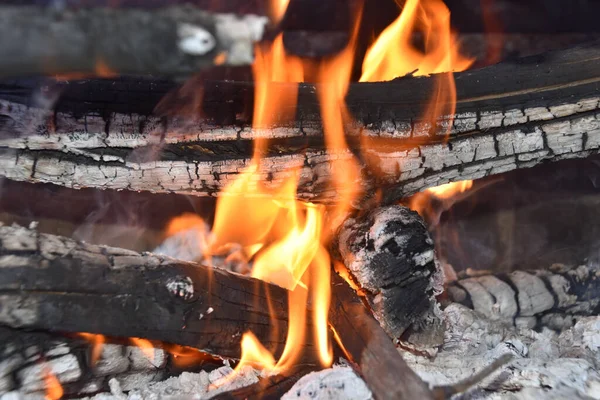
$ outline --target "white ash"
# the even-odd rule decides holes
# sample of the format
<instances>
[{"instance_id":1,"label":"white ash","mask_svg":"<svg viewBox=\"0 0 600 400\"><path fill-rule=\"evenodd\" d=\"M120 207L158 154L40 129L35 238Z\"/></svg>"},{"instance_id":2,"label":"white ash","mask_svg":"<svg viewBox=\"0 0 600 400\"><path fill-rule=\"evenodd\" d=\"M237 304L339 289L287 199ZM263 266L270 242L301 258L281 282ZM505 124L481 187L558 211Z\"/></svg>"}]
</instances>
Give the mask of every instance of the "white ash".
<instances>
[{"instance_id":1,"label":"white ash","mask_svg":"<svg viewBox=\"0 0 600 400\"><path fill-rule=\"evenodd\" d=\"M243 367L239 373L232 375L233 370L230 366L226 365L208 373L204 371L197 373L184 372L178 376L169 378L163 381L149 383L139 375L137 381L133 380L128 381L122 378L112 378L109 383L111 392L98 394L92 397L85 397L80 400L178 400L187 399L191 400L208 399L220 393L230 391L256 383L262 373L250 367ZM127 387L137 382L137 387Z\"/></svg>"},{"instance_id":2,"label":"white ash","mask_svg":"<svg viewBox=\"0 0 600 400\"><path fill-rule=\"evenodd\" d=\"M310 373L301 378L287 393L282 396L281 400L335 400L339 399L352 400L372 400L373 396L364 381L348 366L334 366L332 368Z\"/></svg>"},{"instance_id":3,"label":"white ash","mask_svg":"<svg viewBox=\"0 0 600 400\"><path fill-rule=\"evenodd\" d=\"M467 399L513 399L560 398L566 394L571 398L600 398L600 374L597 369L600 364L600 317L582 317L574 327L559 334L547 328L539 332L524 327L520 328L501 320L493 320L464 306L455 303L448 306L443 313L447 327L442 348L433 360L410 353L403 353L404 358L420 377L431 385L447 385L468 378L507 352L514 356L513 361L466 393L457 397Z\"/></svg>"}]
</instances>

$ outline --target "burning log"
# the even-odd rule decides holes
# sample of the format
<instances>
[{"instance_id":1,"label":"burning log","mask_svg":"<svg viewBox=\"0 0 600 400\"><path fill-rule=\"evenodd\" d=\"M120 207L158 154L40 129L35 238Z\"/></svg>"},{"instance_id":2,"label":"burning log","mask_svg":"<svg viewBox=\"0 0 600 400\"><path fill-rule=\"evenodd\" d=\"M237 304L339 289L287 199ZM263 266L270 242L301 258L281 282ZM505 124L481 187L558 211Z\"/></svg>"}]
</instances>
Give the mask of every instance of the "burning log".
<instances>
[{"instance_id":1,"label":"burning log","mask_svg":"<svg viewBox=\"0 0 600 400\"><path fill-rule=\"evenodd\" d=\"M240 358L240 341L244 332L251 330L267 348L279 349L284 343L287 326L287 290L225 271L148 254L142 254L128 250L92 245L19 227L2 226L0 230L2 249L0 276L0 324L15 328L26 328L68 332L92 332L118 337L140 337L194 347L219 356ZM310 342L304 345L310 349Z\"/></svg>"},{"instance_id":2,"label":"burning log","mask_svg":"<svg viewBox=\"0 0 600 400\"><path fill-rule=\"evenodd\" d=\"M5 6L0 7L0 52L11 57L4 57L0 63L0 76L54 75L81 74L102 76L120 74L152 74L175 77L189 76L204 68L218 64L247 65L253 61L253 45L262 38L267 18L250 14L239 17L229 14L210 13L189 5L182 5L156 9L127 9L101 8L56 10L49 7L31 6Z\"/></svg>"},{"instance_id":3,"label":"burning log","mask_svg":"<svg viewBox=\"0 0 600 400\"><path fill-rule=\"evenodd\" d=\"M248 163L252 153L252 140L260 136L271 139L269 152L262 165L261 178L275 185L281 182L280 172L294 166L301 166L298 198L334 203L336 195L328 186L331 174L330 156L324 151L320 116L313 85L300 85L296 122L281 122L267 129L252 131L249 127L253 85L244 83L205 82L203 104L182 114L180 109L163 109L161 115L151 115L161 97L175 86L165 81L120 79L115 81L84 81L77 85L63 84L63 93L55 108L29 106L31 88L18 82L4 83L1 95L2 133L0 161L0 174L10 179L50 183L77 188L85 187L172 192L205 196L213 195L233 180ZM598 108L598 75L594 60L600 50L598 43L578 48L525 59L517 65L508 63L456 74L458 100L455 114L439 118L435 128L420 119L436 78L406 78L388 82L351 84L346 102L355 121L346 126L351 148L357 150L359 137L366 143L362 153L362 178L356 187L368 194L381 187L385 202L391 202L426 188L457 180L473 179L549 161L588 156L598 152L600 145L600 126L596 115ZM280 90L295 90L295 85L281 84ZM352 153L343 153L337 157L351 157ZM445 139L446 128L450 128L450 137ZM198 118L201 107L205 118ZM384 98L384 103L372 100Z\"/></svg>"}]
</instances>

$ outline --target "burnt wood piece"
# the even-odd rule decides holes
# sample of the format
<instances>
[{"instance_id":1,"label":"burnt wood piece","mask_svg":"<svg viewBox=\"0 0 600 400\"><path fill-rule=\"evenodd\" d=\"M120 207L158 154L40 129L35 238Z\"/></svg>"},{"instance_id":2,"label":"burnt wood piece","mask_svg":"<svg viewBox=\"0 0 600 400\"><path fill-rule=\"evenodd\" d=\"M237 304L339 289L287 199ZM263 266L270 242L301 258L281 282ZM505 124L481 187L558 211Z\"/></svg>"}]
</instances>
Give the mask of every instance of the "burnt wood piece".
<instances>
[{"instance_id":1,"label":"burnt wood piece","mask_svg":"<svg viewBox=\"0 0 600 400\"><path fill-rule=\"evenodd\" d=\"M390 399L434 399L428 387L407 365L389 337L360 300L355 291L337 274L332 273L332 294L329 321L342 343L345 351L377 400Z\"/></svg>"},{"instance_id":2,"label":"burnt wood piece","mask_svg":"<svg viewBox=\"0 0 600 400\"><path fill-rule=\"evenodd\" d=\"M443 291L443 275L434 253L434 244L421 217L415 212L403 206L396 206L379 207L346 220L340 229L337 241L340 255L351 276L361 290L375 317L390 337L396 340L410 327L412 331L427 332L431 338L423 346L432 347L443 344L443 326L438 305L435 296Z\"/></svg>"},{"instance_id":3,"label":"burnt wood piece","mask_svg":"<svg viewBox=\"0 0 600 400\"><path fill-rule=\"evenodd\" d=\"M12 6L2 5L0 9L0 53L4 55L0 63L0 77L12 76L84 74L94 76L112 74L153 74L175 77L185 77L216 64L215 58L222 53L218 63L235 65L250 64L253 60L253 44L262 38L267 18L254 15L236 16L230 14L213 14L189 5L182 5L153 9L82 8L58 10L51 7L31 6Z\"/></svg>"},{"instance_id":4,"label":"burnt wood piece","mask_svg":"<svg viewBox=\"0 0 600 400\"><path fill-rule=\"evenodd\" d=\"M98 333L118 337L141 337L193 347L223 357L239 358L242 334L250 329L263 344L277 355L283 348L287 331L287 290L254 279L220 270L150 254L77 242L63 237L40 233L26 228L2 226L0 230L1 255L0 260L0 324L15 328L41 329L53 331ZM312 356L310 340L305 346ZM274 316L272 321L269 312L272 308Z\"/></svg>"},{"instance_id":5,"label":"burnt wood piece","mask_svg":"<svg viewBox=\"0 0 600 400\"><path fill-rule=\"evenodd\" d=\"M390 203L426 188L457 180L479 178L548 161L589 156L600 151L600 74L596 61L600 54L600 43L588 45L456 74L458 102L455 115L442 117L433 129L420 119L438 78L404 78L389 82L351 84L346 101L355 122L346 129L351 148L357 150L361 136L370 140L369 149L361 152L362 177L356 186L365 193L375 193L375 188L383 188L383 201ZM249 82L206 82L195 90L185 87L171 94L158 115L151 114L164 94L175 88L171 82L123 77L115 81L99 80L57 84L62 93L54 107L44 108L35 82L5 82L0 88L0 175L15 180L52 183L75 188L129 189L212 196L233 180L248 163L252 153L252 140L259 134L250 131L253 87ZM300 85L297 119L292 123L280 122L258 133L272 139L261 173L264 179L280 182L279 172L293 165L302 167L297 197L311 201L335 202L338 195L328 187L331 175L330 155L325 152L318 104L314 85ZM296 85L280 84L278 91L294 90ZM448 142L443 134L452 120ZM203 91L204 98L196 98Z\"/></svg>"},{"instance_id":6,"label":"burnt wood piece","mask_svg":"<svg viewBox=\"0 0 600 400\"><path fill-rule=\"evenodd\" d=\"M570 328L583 316L597 315L600 309L600 265L595 261L576 266L554 265L547 269L527 271L516 271L500 274L486 274L465 278L448 284L446 300L460 303L467 306L491 320L506 321L519 327L536 328L547 327L559 331Z\"/></svg>"}]
</instances>

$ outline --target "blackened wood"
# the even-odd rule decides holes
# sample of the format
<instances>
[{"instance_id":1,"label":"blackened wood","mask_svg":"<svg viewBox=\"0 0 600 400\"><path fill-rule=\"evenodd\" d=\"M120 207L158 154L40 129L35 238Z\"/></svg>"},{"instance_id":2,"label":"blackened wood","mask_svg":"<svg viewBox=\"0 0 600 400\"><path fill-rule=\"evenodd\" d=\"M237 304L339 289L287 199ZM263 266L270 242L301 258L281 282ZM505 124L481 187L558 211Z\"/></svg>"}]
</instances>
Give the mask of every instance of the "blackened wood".
<instances>
[{"instance_id":1,"label":"blackened wood","mask_svg":"<svg viewBox=\"0 0 600 400\"><path fill-rule=\"evenodd\" d=\"M599 43L456 74L458 101L456 114L441 118L436 127L429 127L420 117L428 101L437 78L405 78L383 83L351 84L346 101L355 121L346 128L351 148L357 150L361 136L370 140L370 148L361 152L362 176L357 188L368 194L383 186L383 200L389 203L429 187L457 180L479 178L515 169L531 167L542 162L589 156L600 151L600 122L598 118L600 81L596 60L600 53ZM160 115L150 115L163 95L175 86L165 81L121 79L116 81L90 81L64 85L56 109L47 110L31 101L32 88L19 82L5 83L0 91L2 123L1 134L0 174L11 179L53 183L75 188L88 187L173 192L203 196L215 195L247 165L252 151L252 140L258 135L250 130L253 87L251 83L229 82L206 82L196 90L184 90L171 96ZM331 157L324 152L323 135L314 85L301 85L297 117L294 123L276 121L274 127L259 132L272 140L263 171L264 178L279 183L278 173L294 164L302 167L298 197L315 201L334 202L336 195L329 187ZM443 134L449 123L451 135L447 141ZM294 90L294 86L282 84L278 90ZM203 92L205 97L198 99L188 94Z\"/></svg>"},{"instance_id":2,"label":"blackened wood","mask_svg":"<svg viewBox=\"0 0 600 400\"><path fill-rule=\"evenodd\" d=\"M434 399L427 386L407 365L389 337L365 307L353 289L340 277L334 273L332 279L332 294L330 312L330 324L337 334L346 352L376 399Z\"/></svg>"},{"instance_id":3,"label":"blackened wood","mask_svg":"<svg viewBox=\"0 0 600 400\"><path fill-rule=\"evenodd\" d=\"M342 259L352 278L361 290L375 317L391 338L397 340L410 327L415 331L424 331L429 333L431 338L430 343L422 343L423 346L433 347L443 343L443 325L438 315L440 314L435 296L443 291L443 274L435 258L434 245L424 222L418 214L404 206L397 206L380 207L347 219L342 226L338 235L338 248Z\"/></svg>"},{"instance_id":4,"label":"blackened wood","mask_svg":"<svg viewBox=\"0 0 600 400\"><path fill-rule=\"evenodd\" d=\"M6 6L0 6L0 53L4 55L0 64L0 76L11 76L85 74L89 75L126 74L153 74L175 77L185 77L216 63L215 59L221 52L225 57L219 58L219 63L248 64L252 62L253 42L262 39L266 18L248 15L239 20L233 15L213 14L189 5L174 6L157 9L126 9L100 8L56 10L50 7L30 6Z\"/></svg>"},{"instance_id":5,"label":"blackened wood","mask_svg":"<svg viewBox=\"0 0 600 400\"><path fill-rule=\"evenodd\" d=\"M142 337L194 347L219 356L236 358L240 357L240 341L244 332L251 330L264 345L278 354L285 340L287 329L287 291L257 280L200 265L122 249L92 245L19 227L2 226L0 230L2 253L0 260L0 324L16 328L43 329L53 331L98 333L118 337ZM271 305L274 316L269 315Z\"/></svg>"}]
</instances>

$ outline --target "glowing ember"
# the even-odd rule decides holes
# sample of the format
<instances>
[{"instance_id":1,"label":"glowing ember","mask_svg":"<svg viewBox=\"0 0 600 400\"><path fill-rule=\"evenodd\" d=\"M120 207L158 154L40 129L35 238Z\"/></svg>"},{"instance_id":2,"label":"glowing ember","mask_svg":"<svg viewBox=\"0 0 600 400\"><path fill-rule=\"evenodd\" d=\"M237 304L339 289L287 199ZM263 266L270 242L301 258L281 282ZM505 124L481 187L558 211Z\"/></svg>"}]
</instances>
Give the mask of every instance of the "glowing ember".
<instances>
[{"instance_id":1,"label":"glowing ember","mask_svg":"<svg viewBox=\"0 0 600 400\"><path fill-rule=\"evenodd\" d=\"M48 400L57 400L63 397L64 391L61 385L56 376L52 373L47 366L44 370L44 376L45 388L46 392L45 397Z\"/></svg>"}]
</instances>

